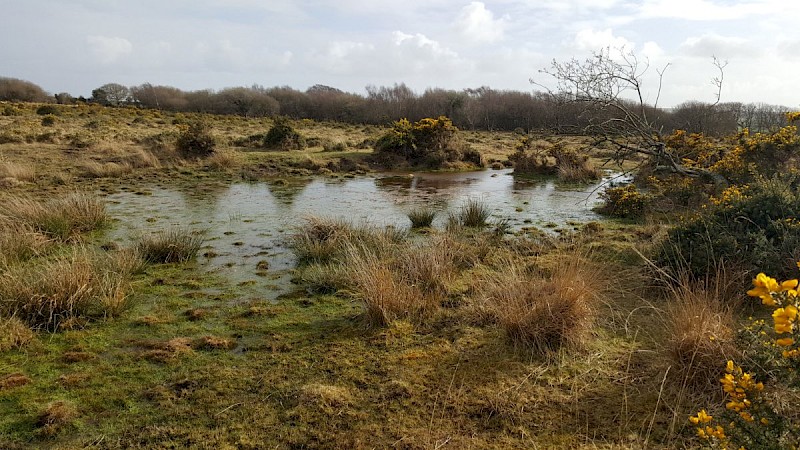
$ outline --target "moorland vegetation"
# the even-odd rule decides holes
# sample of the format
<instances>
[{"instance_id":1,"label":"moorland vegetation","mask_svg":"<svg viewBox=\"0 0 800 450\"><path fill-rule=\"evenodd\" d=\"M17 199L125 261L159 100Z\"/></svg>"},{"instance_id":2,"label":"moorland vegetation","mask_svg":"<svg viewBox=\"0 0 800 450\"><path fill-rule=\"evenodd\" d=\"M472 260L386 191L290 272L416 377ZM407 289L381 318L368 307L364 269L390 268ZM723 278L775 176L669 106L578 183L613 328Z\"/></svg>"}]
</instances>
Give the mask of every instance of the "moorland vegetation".
<instances>
[{"instance_id":1,"label":"moorland vegetation","mask_svg":"<svg viewBox=\"0 0 800 450\"><path fill-rule=\"evenodd\" d=\"M781 122L744 128L744 104L728 123L730 105L693 105L726 125L712 130L675 126L644 141L598 129L585 104L553 103L554 96L527 96L531 110L550 118L538 123L521 111L508 113L514 93L435 91L402 97L403 86L370 89L366 98L318 86L304 93L285 88L248 88L189 93L152 86L103 86L92 103L48 102L22 81L4 79L0 91L30 96L0 106L0 446L72 448L234 447L251 448L495 447L590 448L789 448L797 442L797 280L799 254L797 113L780 114ZM205 247L203 230L189 226L136 235L129 243L109 240L107 231L116 225L104 197L125 188L147 195L145 183L187 183L197 189L239 181L285 182L315 176L344 179L386 169L471 170L486 164L496 169L513 167L515 180L553 176L572 183L595 178L604 166L631 173L631 182L605 189L599 211L611 218L544 232L533 227L513 229L481 199L469 199L448 212L444 225L436 226L437 211L426 207L408 211L409 227L384 227L331 217L313 217L297 223L287 245L294 255L293 290L274 301L247 292L242 285L200 269L193 260ZM647 128L689 113L687 104L668 115L644 113ZM343 98L370 108L338 109ZM291 102L308 107L303 115L288 108ZM580 134L544 133L546 128Z\"/></svg>"}]
</instances>

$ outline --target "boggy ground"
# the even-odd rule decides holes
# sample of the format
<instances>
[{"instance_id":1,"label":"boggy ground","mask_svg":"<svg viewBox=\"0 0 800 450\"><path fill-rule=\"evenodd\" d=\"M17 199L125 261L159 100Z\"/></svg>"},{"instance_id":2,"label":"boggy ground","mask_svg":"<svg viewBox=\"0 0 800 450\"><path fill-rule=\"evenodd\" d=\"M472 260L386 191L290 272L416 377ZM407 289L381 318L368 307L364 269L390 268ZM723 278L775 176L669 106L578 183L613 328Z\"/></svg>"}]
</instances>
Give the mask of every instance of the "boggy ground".
<instances>
[{"instance_id":1,"label":"boggy ground","mask_svg":"<svg viewBox=\"0 0 800 450\"><path fill-rule=\"evenodd\" d=\"M132 272L125 308L29 335L20 330L16 343L0 347L0 447L7 448L606 448L676 447L692 443L686 417L710 397L705 390L691 388L668 354L662 294L646 276L641 256L661 232L660 225L591 224L572 235L554 239L535 233L505 234L495 226L415 232L387 253L390 285L414 290L427 305L412 315L402 308L382 321L366 316L373 293L353 279L353 256L310 262L299 268L295 291L273 302L244 292L230 281L212 276L189 263L150 264ZM21 115L0 118L10 141L0 145L4 170L5 197L26 193L43 199L71 191L111 191L141 180L216 178L220 180L318 174L334 177L367 169L358 163L366 148L326 153L321 146L298 152L262 152L232 144L239 138L262 132L269 120L212 117L224 143L217 160L183 161L171 152L169 140L147 139L173 127L176 116L145 111L78 107L57 115L54 128L43 127L31 108L13 106ZM560 332L579 331L579 339L542 352L520 337L500 306L505 284L518 290L512 269L530 280L533 298L567 292L579 283L592 294ZM400 274L409 275L397 261L413 261L414 245L446 238L462 257L435 298ZM355 144L375 136L375 129L303 122L297 126L311 136ZM114 253L101 231L82 231L33 256L29 264L55 257L77 245ZM474 133L467 137L500 161L513 150L514 135ZM562 260L583 262L593 269L561 285L553 277ZM76 148L75 136L92 141Z\"/></svg>"}]
</instances>

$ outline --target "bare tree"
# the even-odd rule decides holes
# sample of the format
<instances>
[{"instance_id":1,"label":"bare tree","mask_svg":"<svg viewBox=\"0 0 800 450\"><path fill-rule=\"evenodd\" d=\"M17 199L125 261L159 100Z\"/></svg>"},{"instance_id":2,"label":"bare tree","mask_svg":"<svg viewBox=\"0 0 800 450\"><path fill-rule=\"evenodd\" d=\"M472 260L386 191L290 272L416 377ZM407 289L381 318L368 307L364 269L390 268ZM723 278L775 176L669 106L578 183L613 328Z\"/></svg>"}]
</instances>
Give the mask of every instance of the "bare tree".
<instances>
[{"instance_id":1,"label":"bare tree","mask_svg":"<svg viewBox=\"0 0 800 450\"><path fill-rule=\"evenodd\" d=\"M549 89L545 86L532 80L533 84L543 87L553 96L571 103L581 104L583 133L597 138L596 143L609 143L615 150L615 160L624 161L635 155L644 155L652 159L657 169L671 171L690 177L708 177L718 184L727 185L727 180L720 175L701 168L685 166L676 151L667 146L659 115L658 103L664 74L669 65L656 69L658 85L654 93L653 105L647 103L647 94L643 85L644 76L650 68L649 61L639 59L634 53L621 49L606 48L581 61L574 58L566 62L553 61L550 68L540 71L556 80L556 89ZM712 81L717 88L717 103L721 92L723 71L725 64L714 58L714 63L721 73Z\"/></svg>"}]
</instances>

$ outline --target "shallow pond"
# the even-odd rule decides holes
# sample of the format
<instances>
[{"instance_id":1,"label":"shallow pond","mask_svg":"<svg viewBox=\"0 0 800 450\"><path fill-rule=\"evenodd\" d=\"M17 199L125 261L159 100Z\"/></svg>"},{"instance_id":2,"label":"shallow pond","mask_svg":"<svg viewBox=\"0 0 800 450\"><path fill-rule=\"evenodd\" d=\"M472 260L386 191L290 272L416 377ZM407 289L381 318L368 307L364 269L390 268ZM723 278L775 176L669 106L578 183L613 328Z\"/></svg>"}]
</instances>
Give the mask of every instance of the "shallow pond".
<instances>
[{"instance_id":1,"label":"shallow pond","mask_svg":"<svg viewBox=\"0 0 800 450\"><path fill-rule=\"evenodd\" d=\"M597 183L587 184L562 183L552 178L517 178L508 170L462 173L422 173L410 175L381 175L346 179L318 178L281 180L277 182L238 182L231 184L201 181L190 184L136 186L136 191L128 190L107 195L109 213L118 221L107 237L123 244L137 235L176 226L206 231L207 242L198 259L199 265L272 299L287 289L289 273L294 264L292 254L286 247L287 238L307 216L343 218L354 222L386 226L409 227L406 212L417 206L429 206L439 211L435 226L443 228L448 211L456 211L467 199L480 199L491 209L493 220L508 219L513 229L528 226L552 227L601 219L591 209L597 201L597 196L612 175ZM268 270L258 270L259 263Z\"/></svg>"}]
</instances>

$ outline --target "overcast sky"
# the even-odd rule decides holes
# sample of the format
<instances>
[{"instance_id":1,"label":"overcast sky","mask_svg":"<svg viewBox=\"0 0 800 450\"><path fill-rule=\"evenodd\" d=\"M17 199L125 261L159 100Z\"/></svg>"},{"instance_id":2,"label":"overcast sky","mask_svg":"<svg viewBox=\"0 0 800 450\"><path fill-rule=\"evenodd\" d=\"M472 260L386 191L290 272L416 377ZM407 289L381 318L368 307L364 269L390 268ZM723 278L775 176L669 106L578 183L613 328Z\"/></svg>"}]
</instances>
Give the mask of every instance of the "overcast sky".
<instances>
[{"instance_id":1,"label":"overcast sky","mask_svg":"<svg viewBox=\"0 0 800 450\"><path fill-rule=\"evenodd\" d=\"M547 84L549 79L538 72L553 60L583 59L604 46L626 47L651 64L645 90L652 102L656 92L655 70L668 64L660 105L671 106L686 100L713 101L715 89L710 80L717 75L711 56L727 61L722 101L764 102L800 107L800 0L484 0L153 0L0 0L0 75L33 81L48 91L87 95L95 88L110 81L130 86L150 82L190 90L259 84L265 86L286 85L303 90L316 83L364 94L366 85L388 85L404 82L418 93L429 87L460 89L487 85L497 89L533 90L530 79Z\"/></svg>"}]
</instances>

